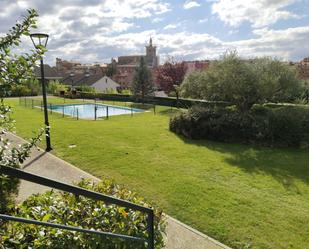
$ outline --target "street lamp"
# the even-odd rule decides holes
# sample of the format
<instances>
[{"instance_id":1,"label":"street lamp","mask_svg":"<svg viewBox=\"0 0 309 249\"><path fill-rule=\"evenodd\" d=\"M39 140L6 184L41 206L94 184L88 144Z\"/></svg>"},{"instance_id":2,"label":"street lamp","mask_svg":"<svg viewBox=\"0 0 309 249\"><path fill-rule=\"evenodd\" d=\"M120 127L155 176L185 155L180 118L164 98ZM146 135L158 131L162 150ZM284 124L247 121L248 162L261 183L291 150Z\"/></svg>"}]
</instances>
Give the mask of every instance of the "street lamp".
<instances>
[{"instance_id":1,"label":"street lamp","mask_svg":"<svg viewBox=\"0 0 309 249\"><path fill-rule=\"evenodd\" d=\"M44 70L43 58L42 55L40 61L41 77L41 81L43 98L44 112L45 125L46 143L46 151L50 151L52 150L50 136L50 128L48 118L47 102L46 91L45 81ZM45 48L46 48L49 36L47 34L39 33L34 33L29 35L35 48L37 49L41 46Z\"/></svg>"}]
</instances>

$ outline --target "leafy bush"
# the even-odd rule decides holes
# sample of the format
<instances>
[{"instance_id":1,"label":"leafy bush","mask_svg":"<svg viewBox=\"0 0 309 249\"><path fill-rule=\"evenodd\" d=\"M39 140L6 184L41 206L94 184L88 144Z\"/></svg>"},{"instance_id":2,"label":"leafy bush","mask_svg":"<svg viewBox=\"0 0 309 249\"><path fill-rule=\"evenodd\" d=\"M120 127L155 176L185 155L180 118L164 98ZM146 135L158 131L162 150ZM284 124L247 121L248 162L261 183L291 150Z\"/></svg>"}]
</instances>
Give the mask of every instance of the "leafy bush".
<instances>
[{"instance_id":1,"label":"leafy bush","mask_svg":"<svg viewBox=\"0 0 309 249\"><path fill-rule=\"evenodd\" d=\"M76 196L69 193L54 191L49 191L43 194L34 195L30 197L23 203L16 208L15 213L16 216L39 220L43 221L69 225L115 233L147 238L147 215L121 207L104 203L104 202L92 200L81 196ZM6 248L75 248L118 248L131 249L146 248L145 243L128 241L107 237L80 233L32 225L13 223L9 223L6 227L1 229L0 238L0 243ZM95 184L88 180L83 180L77 184L77 186L110 195L141 205L150 207L139 197L135 193L122 188L110 181L105 180ZM155 248L159 249L164 246L163 238L163 234L165 230L165 223L163 219L162 212L155 210Z\"/></svg>"},{"instance_id":2,"label":"leafy bush","mask_svg":"<svg viewBox=\"0 0 309 249\"><path fill-rule=\"evenodd\" d=\"M67 87L63 84L59 83L61 82L55 81L50 81L47 85L47 89L46 87L47 93L54 94L59 94L60 91L66 91L67 89Z\"/></svg>"},{"instance_id":3,"label":"leafy bush","mask_svg":"<svg viewBox=\"0 0 309 249\"><path fill-rule=\"evenodd\" d=\"M275 108L271 108L259 105L255 105L249 112L243 113L239 112L236 108L231 107L223 108L211 108L196 106L170 120L170 130L178 134L183 135L188 138L197 139L208 139L216 141L253 143L266 145L289 146L299 146L303 143L308 143L309 141L307 134L309 134L309 109L293 106L288 106Z\"/></svg>"},{"instance_id":4,"label":"leafy bush","mask_svg":"<svg viewBox=\"0 0 309 249\"><path fill-rule=\"evenodd\" d=\"M34 96L38 95L41 91L40 85L38 81L36 80L32 80L34 81L26 81L21 84L13 84L9 93L7 94L10 96Z\"/></svg>"},{"instance_id":5,"label":"leafy bush","mask_svg":"<svg viewBox=\"0 0 309 249\"><path fill-rule=\"evenodd\" d=\"M11 130L14 126L13 120L10 118L11 108L5 104L3 98L11 96L15 94L19 95L26 94L34 94L35 89L38 87L38 82L34 80L33 69L36 61L44 54L45 48L38 46L36 50L30 53L16 54L11 51L12 49L16 50L20 44L22 36L28 36L30 29L35 28L36 18L38 15L36 11L32 9L29 9L23 19L10 29L6 35L0 37L0 124L0 166L7 166L17 168L19 168L24 160L29 156L30 150L40 138L41 133L29 142L22 145L15 145L6 135L7 131ZM9 213L12 205L14 204L14 197L18 190L19 179L12 180L3 174L0 174L0 213Z\"/></svg>"},{"instance_id":6,"label":"leafy bush","mask_svg":"<svg viewBox=\"0 0 309 249\"><path fill-rule=\"evenodd\" d=\"M83 85L74 87L77 91L92 93L95 93L96 92L95 88L87 85Z\"/></svg>"}]
</instances>

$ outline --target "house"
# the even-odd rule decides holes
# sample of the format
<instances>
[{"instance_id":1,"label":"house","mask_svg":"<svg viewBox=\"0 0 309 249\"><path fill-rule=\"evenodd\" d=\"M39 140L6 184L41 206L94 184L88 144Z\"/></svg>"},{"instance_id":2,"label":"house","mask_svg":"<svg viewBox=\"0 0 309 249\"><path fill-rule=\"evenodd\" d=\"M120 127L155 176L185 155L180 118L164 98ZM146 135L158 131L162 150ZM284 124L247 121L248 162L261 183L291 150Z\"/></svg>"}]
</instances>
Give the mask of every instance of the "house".
<instances>
[{"instance_id":1,"label":"house","mask_svg":"<svg viewBox=\"0 0 309 249\"><path fill-rule=\"evenodd\" d=\"M98 80L93 84L90 86L94 87L97 92L106 92L110 90L117 90L120 86L119 84L114 81L110 78L106 76L104 76Z\"/></svg>"},{"instance_id":2,"label":"house","mask_svg":"<svg viewBox=\"0 0 309 249\"><path fill-rule=\"evenodd\" d=\"M97 92L101 92L116 91L120 86L120 85L105 75L100 71L95 71L97 72L74 73L70 73L64 76L62 82L63 84L68 85L73 87L86 86L93 87Z\"/></svg>"},{"instance_id":3,"label":"house","mask_svg":"<svg viewBox=\"0 0 309 249\"><path fill-rule=\"evenodd\" d=\"M56 70L47 64L44 64L43 69L44 67L44 76L47 83L50 81L61 81L62 78L61 75L58 74ZM35 73L36 78L40 80L41 78L41 67L39 66L35 66L34 71L34 75Z\"/></svg>"}]
</instances>

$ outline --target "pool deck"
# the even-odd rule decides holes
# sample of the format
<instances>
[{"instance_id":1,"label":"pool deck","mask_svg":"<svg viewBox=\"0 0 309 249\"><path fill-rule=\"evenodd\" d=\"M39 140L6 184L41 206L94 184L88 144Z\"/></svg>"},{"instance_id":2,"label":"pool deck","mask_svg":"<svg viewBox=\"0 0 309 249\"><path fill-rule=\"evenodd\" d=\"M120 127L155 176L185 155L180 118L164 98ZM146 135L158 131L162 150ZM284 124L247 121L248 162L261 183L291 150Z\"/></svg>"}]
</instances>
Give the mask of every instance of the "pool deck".
<instances>
[{"instance_id":1,"label":"pool deck","mask_svg":"<svg viewBox=\"0 0 309 249\"><path fill-rule=\"evenodd\" d=\"M23 169L27 172L33 173L59 181L67 183L71 183L75 181L78 181L82 178L88 178L98 182L99 179L84 171L53 155L42 150L33 149L30 157L23 163ZM167 228L166 245L165 249L230 249L227 246L204 234L167 215ZM17 197L17 202L21 202L31 195L37 193L42 193L50 188L21 180L21 183L19 193ZM20 144L26 142L23 139L13 134L8 134L8 138L12 140L14 144Z\"/></svg>"}]
</instances>

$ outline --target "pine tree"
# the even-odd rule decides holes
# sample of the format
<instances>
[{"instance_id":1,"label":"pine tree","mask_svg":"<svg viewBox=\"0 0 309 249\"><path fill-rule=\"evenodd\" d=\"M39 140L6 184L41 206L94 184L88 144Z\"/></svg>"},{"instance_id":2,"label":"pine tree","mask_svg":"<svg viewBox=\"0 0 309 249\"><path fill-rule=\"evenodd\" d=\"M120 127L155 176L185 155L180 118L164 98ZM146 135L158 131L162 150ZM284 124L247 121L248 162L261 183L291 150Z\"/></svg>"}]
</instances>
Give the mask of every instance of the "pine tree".
<instances>
[{"instance_id":1,"label":"pine tree","mask_svg":"<svg viewBox=\"0 0 309 249\"><path fill-rule=\"evenodd\" d=\"M138 67L136 68L135 73L132 89L133 93L136 96L140 96L142 99L143 104L144 102L144 98L147 96L153 95L154 89L151 73L147 66L143 57L140 59L140 63Z\"/></svg>"}]
</instances>

